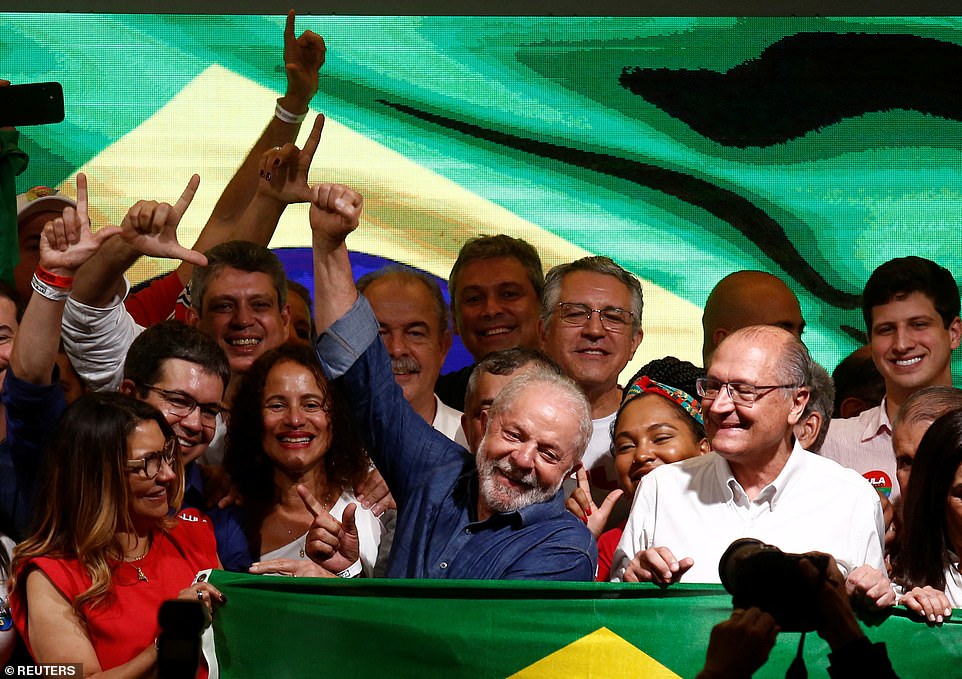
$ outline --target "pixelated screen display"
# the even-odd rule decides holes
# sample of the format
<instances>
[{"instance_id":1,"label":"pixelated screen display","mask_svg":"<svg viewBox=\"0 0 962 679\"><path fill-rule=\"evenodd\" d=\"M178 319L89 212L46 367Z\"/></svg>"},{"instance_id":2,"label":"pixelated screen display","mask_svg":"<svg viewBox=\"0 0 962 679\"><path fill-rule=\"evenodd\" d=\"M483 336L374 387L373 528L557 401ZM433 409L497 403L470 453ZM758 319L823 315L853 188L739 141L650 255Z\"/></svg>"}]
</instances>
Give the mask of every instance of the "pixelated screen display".
<instances>
[{"instance_id":1,"label":"pixelated screen display","mask_svg":"<svg viewBox=\"0 0 962 679\"><path fill-rule=\"evenodd\" d=\"M669 353L701 364L701 306L715 281L738 268L768 270L787 281L799 297L808 325L804 338L818 360L830 369L859 344L864 330L857 297L870 271L890 257L912 254L930 257L959 274L962 149L962 34L958 18L549 18L298 16L297 32L310 28L325 37L329 52L312 110L328 117L311 180L347 183L365 195L365 221L348 242L368 266L399 260L445 279L462 241L474 235L505 232L536 244L547 267L588 254L608 255L641 278L645 289L644 340L630 368ZM21 145L31 158L17 189L45 183L72 193L77 170L89 175L95 223L119 222L129 205L141 198L174 201L194 171L203 183L182 227L182 241L192 243L224 186L270 117L286 83L281 53L284 16L5 14L0 54L4 77L16 83L55 80L64 84L66 122L22 129ZM297 278L309 278L307 209L296 205L287 211L272 242ZM170 269L170 261L141 263L131 277L136 281Z\"/></svg>"}]
</instances>

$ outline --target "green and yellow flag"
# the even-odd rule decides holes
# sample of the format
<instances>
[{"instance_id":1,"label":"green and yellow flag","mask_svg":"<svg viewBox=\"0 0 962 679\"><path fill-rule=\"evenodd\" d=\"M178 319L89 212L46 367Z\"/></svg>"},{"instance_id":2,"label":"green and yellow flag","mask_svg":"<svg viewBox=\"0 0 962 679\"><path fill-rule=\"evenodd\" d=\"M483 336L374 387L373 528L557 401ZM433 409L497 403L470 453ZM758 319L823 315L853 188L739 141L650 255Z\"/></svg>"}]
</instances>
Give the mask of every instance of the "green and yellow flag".
<instances>
[{"instance_id":1,"label":"green and yellow flag","mask_svg":"<svg viewBox=\"0 0 962 679\"><path fill-rule=\"evenodd\" d=\"M212 675L227 679L327 677L443 677L447 679L556 679L571 677L600 679L694 677L703 665L710 629L731 614L731 599L720 586L675 586L665 590L653 586L603 583L572 583L297 579L214 572L210 581L226 595L229 602L215 613L213 625L216 654ZM962 619L934 627L911 621L900 608L867 632L872 641L886 641L895 670L902 679L952 676L962 664ZM784 677L798 646L799 634L782 633L770 658L756 677ZM805 641L805 657L810 677L826 677L828 646L812 632Z\"/></svg>"}]
</instances>

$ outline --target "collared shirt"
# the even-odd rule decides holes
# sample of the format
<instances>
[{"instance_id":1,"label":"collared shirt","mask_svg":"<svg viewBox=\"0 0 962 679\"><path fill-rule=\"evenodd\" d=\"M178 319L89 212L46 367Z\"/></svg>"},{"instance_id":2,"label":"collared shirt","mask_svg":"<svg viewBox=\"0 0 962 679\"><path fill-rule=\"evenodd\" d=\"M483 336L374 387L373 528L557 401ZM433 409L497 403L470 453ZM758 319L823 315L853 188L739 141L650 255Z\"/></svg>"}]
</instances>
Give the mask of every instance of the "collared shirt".
<instances>
[{"instance_id":1,"label":"collared shirt","mask_svg":"<svg viewBox=\"0 0 962 679\"><path fill-rule=\"evenodd\" d=\"M899 503L900 493L896 473L896 462L892 439L892 426L886 411L886 399L881 405L862 412L857 417L833 419L819 454L859 473L894 504Z\"/></svg>"},{"instance_id":2,"label":"collared shirt","mask_svg":"<svg viewBox=\"0 0 962 679\"><path fill-rule=\"evenodd\" d=\"M695 563L680 581L692 583L719 583L718 561L732 541L744 537L755 538L787 552L800 553L816 550L832 554L845 574L864 563L883 570L883 521L879 495L855 473L796 446L778 476L752 502L733 475L726 460L714 452L655 469L641 480L626 526L614 558L613 579L620 580L628 561L643 549L666 546L677 559L691 557Z\"/></svg>"},{"instance_id":3,"label":"collared shirt","mask_svg":"<svg viewBox=\"0 0 962 679\"><path fill-rule=\"evenodd\" d=\"M564 509L564 496L559 492L551 500L477 521L478 477L474 460L465 449L435 430L411 409L393 377L389 358L378 336L378 323L366 300L361 295L352 308L317 340L317 352L330 378L341 378L372 459L387 482L398 505L396 529L387 577L498 579L593 580L597 555L593 538L582 523Z\"/></svg>"},{"instance_id":4,"label":"collared shirt","mask_svg":"<svg viewBox=\"0 0 962 679\"><path fill-rule=\"evenodd\" d=\"M466 448L467 444L466 438L461 423L462 412L459 411L443 403L439 397L435 394L436 408L436 413L432 424L433 428L439 431L452 440Z\"/></svg>"}]
</instances>

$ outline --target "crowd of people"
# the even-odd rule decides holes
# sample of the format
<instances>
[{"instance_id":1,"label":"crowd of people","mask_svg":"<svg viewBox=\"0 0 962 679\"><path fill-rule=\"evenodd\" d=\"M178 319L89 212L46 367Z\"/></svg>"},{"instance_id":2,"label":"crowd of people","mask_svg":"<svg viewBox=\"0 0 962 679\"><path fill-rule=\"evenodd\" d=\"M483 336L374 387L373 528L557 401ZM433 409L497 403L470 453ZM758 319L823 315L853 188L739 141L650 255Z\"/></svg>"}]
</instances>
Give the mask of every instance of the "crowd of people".
<instances>
[{"instance_id":1,"label":"crowd of people","mask_svg":"<svg viewBox=\"0 0 962 679\"><path fill-rule=\"evenodd\" d=\"M734 540L750 536L790 553L831 555L819 598L823 634L844 667L880 657L852 616L849 601L879 610L900 603L929 623L940 623L962 604L962 392L952 387L951 358L962 337L959 290L951 273L934 262L910 255L881 264L865 284L863 307L867 342L830 375L808 355L800 303L785 282L767 272L738 270L718 282L705 302L703 367L668 356L649 362L622 387L619 377L643 341L643 292L639 279L607 257L589 256L544 272L535 246L503 233L464 242L449 278L450 310L433 279L401 266L354 280L345 240L360 224L364 198L348 186L307 182L324 125L319 115L302 149L293 144L317 87L326 47L310 30L295 38L293 12L285 30L286 93L190 249L180 246L176 232L200 182L195 175L173 204L144 199L131 207L120 225L91 229L86 176L77 174L75 200L53 190L32 189L18 197L19 263L13 283L0 282L0 374L3 378L0 459L0 556L14 628L0 634L1 661L82 662L87 672L139 677L157 664L156 629L138 623L171 597L219 605L224 597L197 572L212 568L295 577L372 577L719 583L718 560ZM703 677L749 674L765 660L778 628L767 612L740 609L713 634ZM308 203L314 267L314 295L288 282L283 266L267 245L287 204ZM180 260L176 270L131 293L123 273L143 255ZM452 374L439 374L454 332L476 362ZM726 654L726 638L754 640L752 662Z\"/></svg>"}]
</instances>

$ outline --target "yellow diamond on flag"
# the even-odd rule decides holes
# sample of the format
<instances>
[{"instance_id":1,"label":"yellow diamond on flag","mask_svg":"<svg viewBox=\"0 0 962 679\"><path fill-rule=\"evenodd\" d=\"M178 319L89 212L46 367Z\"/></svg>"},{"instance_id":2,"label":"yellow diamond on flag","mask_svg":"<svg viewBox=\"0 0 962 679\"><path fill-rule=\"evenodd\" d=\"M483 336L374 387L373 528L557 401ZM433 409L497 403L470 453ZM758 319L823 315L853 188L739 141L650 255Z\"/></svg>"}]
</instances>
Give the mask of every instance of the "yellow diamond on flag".
<instances>
[{"instance_id":1,"label":"yellow diamond on flag","mask_svg":"<svg viewBox=\"0 0 962 679\"><path fill-rule=\"evenodd\" d=\"M624 679L631 678L660 679L679 679L679 676L607 628L603 627L579 639L512 675L508 679L554 679L567 676L600 679Z\"/></svg>"}]
</instances>

